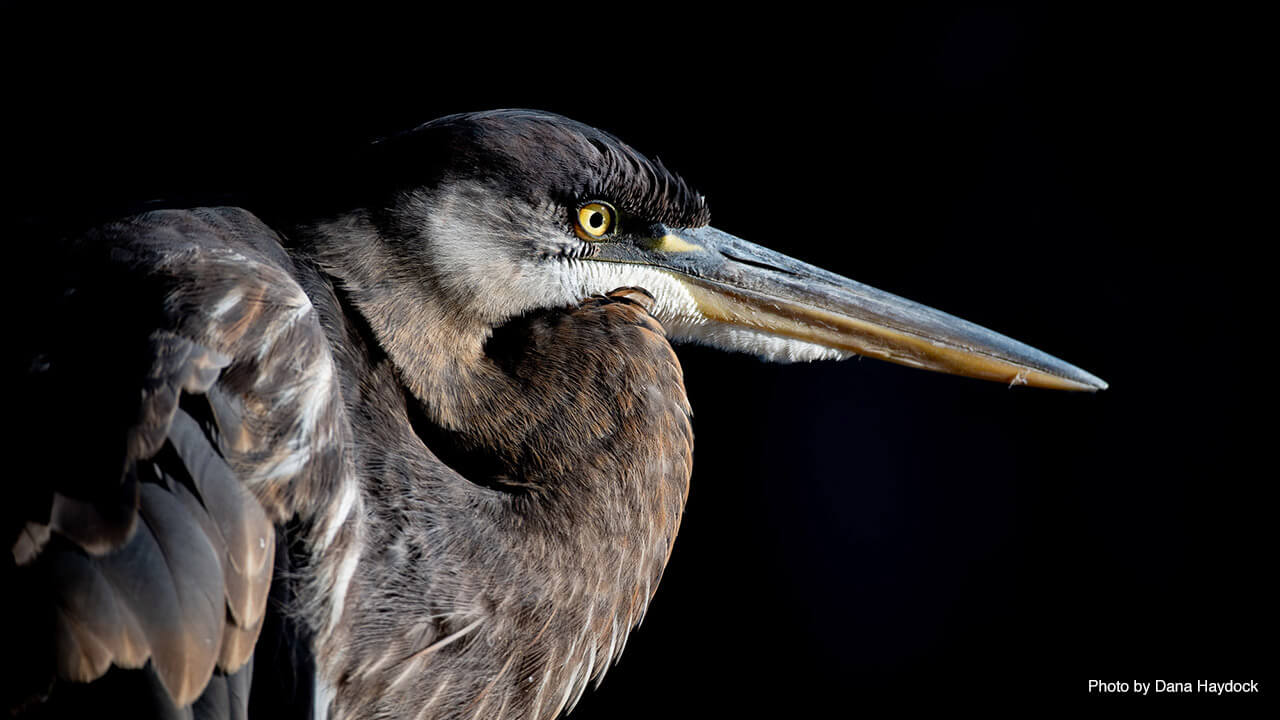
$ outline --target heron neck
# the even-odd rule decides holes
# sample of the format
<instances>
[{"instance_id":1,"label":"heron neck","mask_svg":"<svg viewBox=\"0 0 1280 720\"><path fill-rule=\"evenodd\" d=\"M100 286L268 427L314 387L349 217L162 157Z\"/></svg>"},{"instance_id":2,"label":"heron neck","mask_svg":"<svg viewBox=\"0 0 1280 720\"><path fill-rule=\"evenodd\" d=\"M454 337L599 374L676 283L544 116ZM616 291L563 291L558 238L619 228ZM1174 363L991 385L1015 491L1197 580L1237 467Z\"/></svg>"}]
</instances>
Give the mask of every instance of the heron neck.
<instances>
[{"instance_id":1,"label":"heron neck","mask_svg":"<svg viewBox=\"0 0 1280 720\"><path fill-rule=\"evenodd\" d=\"M622 651L627 633L642 617L668 559L688 489L693 438L679 365L655 320L625 293L520 317L493 330L440 311L429 282L394 273L393 258L373 239L339 234L370 232L361 221L316 228L306 241L317 269L328 276L318 305L352 393L344 399L353 414L359 469L365 488L369 562L364 563L355 590L363 599L415 587L415 596L436 598L414 619L441 639L474 632L473 642L509 662L493 669L495 688L531 716L554 716ZM377 603L352 601L351 630L360 649L326 672L362 686L352 693L378 697L417 694L428 699L454 680L432 665L418 635L386 637L376 615L364 611ZM455 583L463 577L476 579L481 595L461 592ZM386 678L413 676L414 682L395 685ZM386 673L355 671L384 666Z\"/></svg>"},{"instance_id":2,"label":"heron neck","mask_svg":"<svg viewBox=\"0 0 1280 720\"><path fill-rule=\"evenodd\" d=\"M494 381L484 360L484 345L492 331L487 322L456 302L450 302L432 268L406 255L393 243L387 242L366 211L358 210L298 229L299 239L323 271L334 279L337 291L360 314L380 348L395 365L405 386L432 416L432 420L450 427L459 421L457 408L466 398L459 393L459 388L482 388Z\"/></svg>"}]
</instances>

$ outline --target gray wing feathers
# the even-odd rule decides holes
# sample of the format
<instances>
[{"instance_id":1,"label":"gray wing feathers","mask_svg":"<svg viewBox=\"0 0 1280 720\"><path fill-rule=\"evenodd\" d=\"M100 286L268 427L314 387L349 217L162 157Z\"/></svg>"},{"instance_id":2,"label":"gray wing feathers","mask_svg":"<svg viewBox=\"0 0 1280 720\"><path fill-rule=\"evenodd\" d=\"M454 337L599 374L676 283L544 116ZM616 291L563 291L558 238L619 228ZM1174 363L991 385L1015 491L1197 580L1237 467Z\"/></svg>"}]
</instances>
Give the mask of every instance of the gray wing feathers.
<instances>
[{"instance_id":1,"label":"gray wing feathers","mask_svg":"<svg viewBox=\"0 0 1280 720\"><path fill-rule=\"evenodd\" d=\"M138 424L130 429L128 437L128 461L151 457L160 449L168 432L181 392L205 393L232 359L228 356L198 345L169 331L157 330L151 335L151 349L154 359L153 366L144 378Z\"/></svg>"},{"instance_id":2,"label":"gray wing feathers","mask_svg":"<svg viewBox=\"0 0 1280 720\"><path fill-rule=\"evenodd\" d=\"M210 446L196 422L184 413L177 413L169 436L200 494L199 500L189 492L178 493L192 517L201 523L207 536L218 544L225 602L229 616L223 635L218 666L224 670L238 670L249 658L265 612L269 586L272 576L275 536L273 527L261 507L236 478L220 455Z\"/></svg>"},{"instance_id":3,"label":"gray wing feathers","mask_svg":"<svg viewBox=\"0 0 1280 720\"><path fill-rule=\"evenodd\" d=\"M180 454L205 456L188 468L199 495L155 465L162 478L141 484L138 528L125 546L100 556L67 551L53 553L58 647L56 654L59 676L78 682L94 681L113 664L125 668L140 668L149 660L167 692L179 706L189 704L201 694L215 667L235 672L248 660L263 616L272 566L263 557L274 552L274 531L258 504L248 495L206 441L192 419L180 410L174 417L174 445Z\"/></svg>"},{"instance_id":4,"label":"gray wing feathers","mask_svg":"<svg viewBox=\"0 0 1280 720\"><path fill-rule=\"evenodd\" d=\"M45 527L35 522L20 536L13 549L16 562L23 566L35 557L48 539L51 530L69 539L91 554L101 554L124 543L133 532L138 500L138 482L129 472L135 460L152 457L163 443L182 391L204 393L231 359L166 331L155 331L150 339L154 361L152 367L144 378L137 424L129 429L127 435L128 447L123 481L112 491L108 491L90 501L58 492L53 494L49 521Z\"/></svg>"},{"instance_id":5,"label":"gray wing feathers","mask_svg":"<svg viewBox=\"0 0 1280 720\"><path fill-rule=\"evenodd\" d=\"M17 569L47 580L46 590L54 602L55 671L64 681L91 682L112 668L149 668L182 717L243 717L247 704L253 649L263 622L275 555L275 523L334 497L348 431L327 342L276 235L251 214L235 208L154 212L96 230L72 248L95 262L104 262L156 292L154 322L148 334L150 366L141 369L136 421L122 434L124 464L118 477L103 477L93 494L63 491L61 481L52 482L48 517L32 516L11 547ZM199 421L184 409L184 395L199 398L205 415Z\"/></svg>"},{"instance_id":6,"label":"gray wing feathers","mask_svg":"<svg viewBox=\"0 0 1280 720\"><path fill-rule=\"evenodd\" d=\"M187 717L193 720L247 720L248 716L247 710L252 672L252 661L241 670L231 674L216 672L211 678L207 689L188 711Z\"/></svg>"},{"instance_id":7,"label":"gray wing feathers","mask_svg":"<svg viewBox=\"0 0 1280 720\"><path fill-rule=\"evenodd\" d=\"M219 449L275 522L284 522L296 513L310 515L337 495L343 471L346 430L342 399L328 345L309 298L290 273L291 261L280 246L275 233L246 211L234 207L155 213L148 217L149 227L156 226L146 237L165 251L153 260L155 271L174 278L165 311L181 335L233 358L209 394L218 419ZM179 232L202 239L198 249L174 252L172 233Z\"/></svg>"}]
</instances>

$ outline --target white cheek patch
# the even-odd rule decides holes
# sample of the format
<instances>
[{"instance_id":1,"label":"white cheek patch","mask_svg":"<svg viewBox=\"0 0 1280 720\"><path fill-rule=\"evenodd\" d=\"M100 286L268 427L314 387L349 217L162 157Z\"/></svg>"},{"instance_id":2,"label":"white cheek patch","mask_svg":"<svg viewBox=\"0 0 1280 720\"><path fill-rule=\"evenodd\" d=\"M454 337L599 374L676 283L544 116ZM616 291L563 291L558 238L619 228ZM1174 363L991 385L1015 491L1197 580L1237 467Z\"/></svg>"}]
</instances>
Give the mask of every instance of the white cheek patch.
<instances>
[{"instance_id":1,"label":"white cheek patch","mask_svg":"<svg viewBox=\"0 0 1280 720\"><path fill-rule=\"evenodd\" d=\"M645 266L609 262L587 261L571 261L566 276L566 290L575 302L589 296L604 294L621 287L640 287L656 299L651 311L671 334L672 327L703 324L707 322L690 293L681 283L668 274Z\"/></svg>"},{"instance_id":2,"label":"white cheek patch","mask_svg":"<svg viewBox=\"0 0 1280 720\"><path fill-rule=\"evenodd\" d=\"M672 340L693 342L723 349L752 354L768 361L781 363L806 362L821 360L842 360L851 357L852 353L801 340L770 334L753 329L734 326L718 322L706 322L689 332L679 334L669 333Z\"/></svg>"},{"instance_id":3,"label":"white cheek patch","mask_svg":"<svg viewBox=\"0 0 1280 720\"><path fill-rule=\"evenodd\" d=\"M676 342L692 342L731 351L748 353L772 362L799 362L849 358L851 353L800 340L770 334L759 330L731 325L705 318L686 288L670 274L640 265L591 261L568 261L562 290L570 303L592 295L604 294L618 288L630 286L644 289L656 299L651 312L666 329L669 339Z\"/></svg>"}]
</instances>

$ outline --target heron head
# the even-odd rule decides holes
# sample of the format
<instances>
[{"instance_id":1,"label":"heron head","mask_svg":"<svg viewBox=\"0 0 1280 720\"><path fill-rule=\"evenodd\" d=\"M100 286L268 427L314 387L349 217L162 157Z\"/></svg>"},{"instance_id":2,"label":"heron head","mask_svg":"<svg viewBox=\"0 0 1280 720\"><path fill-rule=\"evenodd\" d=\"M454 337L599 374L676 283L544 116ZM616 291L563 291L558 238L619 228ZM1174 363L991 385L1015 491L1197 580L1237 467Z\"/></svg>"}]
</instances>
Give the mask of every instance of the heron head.
<instances>
[{"instance_id":1,"label":"heron head","mask_svg":"<svg viewBox=\"0 0 1280 720\"><path fill-rule=\"evenodd\" d=\"M430 284L432 295L454 312L491 328L528 311L565 306L627 285L643 288L656 298L652 311L673 341L700 343L776 361L799 361L865 355L923 368L1012 383L1076 390L1098 390L1107 384L1083 370L989 330L769 250L710 227L707 203L679 177L607 133L548 112L502 110L447 116L375 145L375 154L385 160L368 177L380 187L380 202L369 204L379 235L415 282Z\"/></svg>"}]
</instances>

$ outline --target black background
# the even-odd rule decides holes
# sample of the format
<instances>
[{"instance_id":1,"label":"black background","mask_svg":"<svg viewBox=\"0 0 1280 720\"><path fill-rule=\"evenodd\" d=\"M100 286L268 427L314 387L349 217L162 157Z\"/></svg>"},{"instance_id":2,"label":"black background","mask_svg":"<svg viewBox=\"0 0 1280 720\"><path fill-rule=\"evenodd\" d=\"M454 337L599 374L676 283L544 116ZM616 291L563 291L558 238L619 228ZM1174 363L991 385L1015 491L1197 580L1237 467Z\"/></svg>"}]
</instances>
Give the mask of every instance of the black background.
<instances>
[{"instance_id":1,"label":"black background","mask_svg":"<svg viewBox=\"0 0 1280 720\"><path fill-rule=\"evenodd\" d=\"M506 106L547 108L605 129L676 170L708 197L716 227L1003 332L1094 372L1112 385L1096 395L1014 389L863 360L786 367L693 347L681 350L698 436L693 486L681 535L649 616L600 690L587 694L572 718L850 716L870 701L942 700L957 708L1020 701L1115 706L1124 701L1088 694L1087 680L1256 680L1272 695L1276 596L1263 582L1275 573L1273 507L1261 496L1275 472L1260 461L1269 433L1270 362L1247 275L1274 239L1243 220L1263 191L1245 177L1260 163L1253 102L1275 86L1249 84L1260 50L1247 31L1257 19L1110 11L935 8L843 17L798 5L751 13L653 6L631 12L535 8L508 24L481 7L386 17L380 29L343 17L323 32L289 19L207 12L120 18L57 8L4 8L6 214L20 228L94 214L149 197L279 183L303 160L451 112Z\"/></svg>"}]
</instances>

